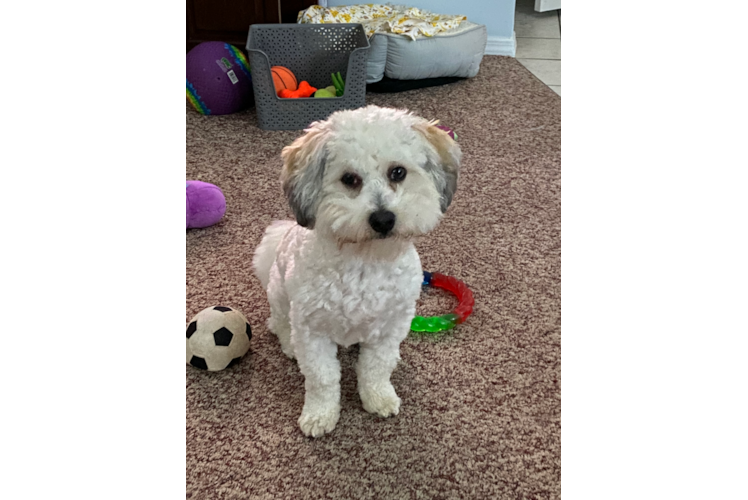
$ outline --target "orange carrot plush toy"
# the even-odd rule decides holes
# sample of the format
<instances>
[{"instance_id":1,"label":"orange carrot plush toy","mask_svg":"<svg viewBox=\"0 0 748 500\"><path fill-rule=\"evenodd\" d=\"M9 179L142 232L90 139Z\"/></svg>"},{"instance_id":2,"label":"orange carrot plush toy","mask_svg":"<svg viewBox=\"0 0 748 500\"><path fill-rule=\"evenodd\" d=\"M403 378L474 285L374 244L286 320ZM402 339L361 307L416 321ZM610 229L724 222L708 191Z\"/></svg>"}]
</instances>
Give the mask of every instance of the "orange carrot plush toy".
<instances>
[{"instance_id":1,"label":"orange carrot plush toy","mask_svg":"<svg viewBox=\"0 0 748 500\"><path fill-rule=\"evenodd\" d=\"M305 98L310 97L318 90L313 87L306 81L301 81L296 90L283 89L278 92L278 96L282 98Z\"/></svg>"}]
</instances>

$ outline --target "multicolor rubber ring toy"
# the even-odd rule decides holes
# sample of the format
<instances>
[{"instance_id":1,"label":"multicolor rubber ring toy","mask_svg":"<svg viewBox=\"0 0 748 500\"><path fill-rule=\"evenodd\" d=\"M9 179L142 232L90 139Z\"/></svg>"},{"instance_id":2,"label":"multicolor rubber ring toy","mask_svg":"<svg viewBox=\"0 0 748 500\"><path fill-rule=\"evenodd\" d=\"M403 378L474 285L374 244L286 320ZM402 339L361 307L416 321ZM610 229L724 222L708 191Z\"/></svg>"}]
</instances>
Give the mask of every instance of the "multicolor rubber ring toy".
<instances>
[{"instance_id":1,"label":"multicolor rubber ring toy","mask_svg":"<svg viewBox=\"0 0 748 500\"><path fill-rule=\"evenodd\" d=\"M425 317L421 316L415 316L412 321L411 326L411 330L415 332L423 332L434 333L452 329L457 325L463 323L472 312L474 304L473 294L463 282L455 278L438 273L431 273L424 271L424 277L423 286L430 286L444 289L455 295L459 299L459 304L452 314Z\"/></svg>"}]
</instances>

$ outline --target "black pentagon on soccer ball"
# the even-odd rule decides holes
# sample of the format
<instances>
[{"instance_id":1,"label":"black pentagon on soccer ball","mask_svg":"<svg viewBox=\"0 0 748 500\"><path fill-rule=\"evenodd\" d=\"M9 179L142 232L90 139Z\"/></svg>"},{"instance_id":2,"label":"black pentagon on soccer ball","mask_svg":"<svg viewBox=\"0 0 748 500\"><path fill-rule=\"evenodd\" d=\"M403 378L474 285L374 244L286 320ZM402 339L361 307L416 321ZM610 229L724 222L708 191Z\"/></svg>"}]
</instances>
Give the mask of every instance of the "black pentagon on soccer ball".
<instances>
[{"instance_id":1,"label":"black pentagon on soccer ball","mask_svg":"<svg viewBox=\"0 0 748 500\"><path fill-rule=\"evenodd\" d=\"M190 338L195 332L197 327L196 321L192 321L188 326L186 332L186 338Z\"/></svg>"},{"instance_id":2,"label":"black pentagon on soccer ball","mask_svg":"<svg viewBox=\"0 0 748 500\"><path fill-rule=\"evenodd\" d=\"M195 367L203 370L207 370L208 368L205 359L197 356L193 356L190 361L190 364Z\"/></svg>"},{"instance_id":3,"label":"black pentagon on soccer ball","mask_svg":"<svg viewBox=\"0 0 748 500\"><path fill-rule=\"evenodd\" d=\"M228 307L222 306L217 306L212 309L223 312L231 311L232 309Z\"/></svg>"},{"instance_id":4,"label":"black pentagon on soccer ball","mask_svg":"<svg viewBox=\"0 0 748 500\"><path fill-rule=\"evenodd\" d=\"M223 327L213 333L216 346L228 346L232 340L233 336L232 332L225 327Z\"/></svg>"},{"instance_id":5,"label":"black pentagon on soccer ball","mask_svg":"<svg viewBox=\"0 0 748 500\"><path fill-rule=\"evenodd\" d=\"M248 337L249 340L251 340L252 336L252 332L249 323L246 323L246 333Z\"/></svg>"}]
</instances>

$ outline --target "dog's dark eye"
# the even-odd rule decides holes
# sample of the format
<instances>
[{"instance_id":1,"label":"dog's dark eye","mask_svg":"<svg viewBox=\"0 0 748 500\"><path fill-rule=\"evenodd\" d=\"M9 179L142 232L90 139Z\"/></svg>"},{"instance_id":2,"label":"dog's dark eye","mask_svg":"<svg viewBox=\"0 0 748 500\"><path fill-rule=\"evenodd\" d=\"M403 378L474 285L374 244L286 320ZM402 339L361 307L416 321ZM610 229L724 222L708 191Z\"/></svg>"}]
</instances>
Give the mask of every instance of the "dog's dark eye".
<instances>
[{"instance_id":1,"label":"dog's dark eye","mask_svg":"<svg viewBox=\"0 0 748 500\"><path fill-rule=\"evenodd\" d=\"M361 185L362 181L361 177L355 174L351 173L346 173L341 177L341 182L345 185L351 188L357 188Z\"/></svg>"},{"instance_id":2,"label":"dog's dark eye","mask_svg":"<svg viewBox=\"0 0 748 500\"><path fill-rule=\"evenodd\" d=\"M406 177L407 171L404 167L400 166L396 166L391 168L388 175L390 180L394 182L400 182Z\"/></svg>"}]
</instances>

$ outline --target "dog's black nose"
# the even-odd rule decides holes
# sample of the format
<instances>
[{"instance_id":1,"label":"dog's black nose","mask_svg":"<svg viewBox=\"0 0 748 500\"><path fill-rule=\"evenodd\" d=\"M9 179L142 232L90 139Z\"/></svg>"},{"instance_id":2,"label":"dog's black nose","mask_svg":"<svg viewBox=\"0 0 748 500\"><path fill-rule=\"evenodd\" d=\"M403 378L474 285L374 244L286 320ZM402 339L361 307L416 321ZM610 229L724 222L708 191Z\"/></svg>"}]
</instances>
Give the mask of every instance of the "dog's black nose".
<instances>
[{"instance_id":1,"label":"dog's black nose","mask_svg":"<svg viewBox=\"0 0 748 500\"><path fill-rule=\"evenodd\" d=\"M369 223L374 230L380 234L385 235L391 231L395 224L396 217L394 213L387 210L381 209L372 213L369 218Z\"/></svg>"}]
</instances>

